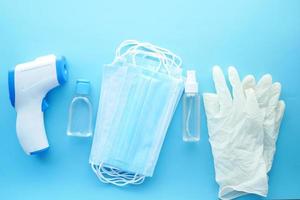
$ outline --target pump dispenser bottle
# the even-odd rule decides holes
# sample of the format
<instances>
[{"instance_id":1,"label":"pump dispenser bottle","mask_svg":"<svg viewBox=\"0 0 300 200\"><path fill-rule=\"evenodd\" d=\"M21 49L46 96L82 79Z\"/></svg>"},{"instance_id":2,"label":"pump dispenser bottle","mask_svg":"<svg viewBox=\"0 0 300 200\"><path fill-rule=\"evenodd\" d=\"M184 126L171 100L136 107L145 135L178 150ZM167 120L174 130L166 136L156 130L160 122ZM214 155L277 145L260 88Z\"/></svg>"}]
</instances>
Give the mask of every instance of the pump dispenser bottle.
<instances>
[{"instance_id":1,"label":"pump dispenser bottle","mask_svg":"<svg viewBox=\"0 0 300 200\"><path fill-rule=\"evenodd\" d=\"M200 98L198 88L198 84L196 78L196 72L193 70L188 70L187 73L187 78L185 84L185 89L183 99L183 141L188 142L196 142L200 140Z\"/></svg>"}]
</instances>

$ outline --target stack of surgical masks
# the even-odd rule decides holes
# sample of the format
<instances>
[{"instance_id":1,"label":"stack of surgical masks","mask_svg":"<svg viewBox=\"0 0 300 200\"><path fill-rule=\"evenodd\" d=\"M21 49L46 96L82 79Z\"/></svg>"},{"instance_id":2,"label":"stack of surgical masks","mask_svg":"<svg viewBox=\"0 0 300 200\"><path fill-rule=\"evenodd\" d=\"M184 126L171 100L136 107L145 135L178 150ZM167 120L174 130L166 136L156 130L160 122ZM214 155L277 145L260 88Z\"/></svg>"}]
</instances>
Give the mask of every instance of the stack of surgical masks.
<instances>
[{"instance_id":1,"label":"stack of surgical masks","mask_svg":"<svg viewBox=\"0 0 300 200\"><path fill-rule=\"evenodd\" d=\"M225 78L222 71L219 67L213 67L213 77L217 94L211 93L207 93L203 95L207 119L209 135L209 139L212 149L214 160L216 180L220 187L219 192L219 198L224 199L232 199L249 193L266 196L268 192L268 173L271 168L275 151L276 143L282 118L285 108L285 103L279 99L281 91L281 85L277 82L272 84L272 78L270 74L264 75L257 84L253 75L249 75L242 81L241 81L235 67L229 67L228 72L229 81L232 88L232 95L227 86Z\"/></svg>"},{"instance_id":2,"label":"stack of surgical masks","mask_svg":"<svg viewBox=\"0 0 300 200\"><path fill-rule=\"evenodd\" d=\"M102 182L122 186L129 184L139 184L143 182L146 177L151 177L153 173L167 130L183 90L183 79L181 65L181 59L170 51L147 43L143 43L136 41L130 40L122 43L116 51L116 57L112 64L104 66L99 107L91 153L90 156L90 163L94 172Z\"/></svg>"}]
</instances>

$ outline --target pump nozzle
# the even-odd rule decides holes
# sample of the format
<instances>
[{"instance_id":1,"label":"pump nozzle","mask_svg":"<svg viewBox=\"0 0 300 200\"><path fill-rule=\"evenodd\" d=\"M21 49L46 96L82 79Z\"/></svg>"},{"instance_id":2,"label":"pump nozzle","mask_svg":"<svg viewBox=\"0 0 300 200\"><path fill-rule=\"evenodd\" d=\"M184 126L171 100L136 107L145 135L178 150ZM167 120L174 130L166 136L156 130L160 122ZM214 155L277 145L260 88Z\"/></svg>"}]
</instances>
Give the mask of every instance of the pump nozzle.
<instances>
[{"instance_id":1,"label":"pump nozzle","mask_svg":"<svg viewBox=\"0 0 300 200\"><path fill-rule=\"evenodd\" d=\"M198 84L196 78L196 71L194 70L188 70L187 73L187 78L185 84L185 93L198 93Z\"/></svg>"}]
</instances>

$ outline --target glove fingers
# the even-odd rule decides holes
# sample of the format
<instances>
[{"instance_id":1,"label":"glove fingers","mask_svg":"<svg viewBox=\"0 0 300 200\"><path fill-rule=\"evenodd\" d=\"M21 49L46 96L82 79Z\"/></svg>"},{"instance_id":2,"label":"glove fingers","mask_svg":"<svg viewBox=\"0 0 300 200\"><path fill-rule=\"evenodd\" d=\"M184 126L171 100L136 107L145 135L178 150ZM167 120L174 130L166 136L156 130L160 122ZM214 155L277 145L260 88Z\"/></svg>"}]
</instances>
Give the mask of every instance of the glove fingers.
<instances>
[{"instance_id":1,"label":"glove fingers","mask_svg":"<svg viewBox=\"0 0 300 200\"><path fill-rule=\"evenodd\" d=\"M270 74L266 74L259 80L255 89L256 90L256 94L258 102L261 107L267 107L270 96L270 89L272 85L272 76Z\"/></svg>"},{"instance_id":2,"label":"glove fingers","mask_svg":"<svg viewBox=\"0 0 300 200\"><path fill-rule=\"evenodd\" d=\"M224 110L226 110L226 108L230 107L232 103L232 99L225 80L224 75L220 67L219 66L215 66L214 68L213 66L213 78L216 90L221 108L219 109Z\"/></svg>"},{"instance_id":3,"label":"glove fingers","mask_svg":"<svg viewBox=\"0 0 300 200\"><path fill-rule=\"evenodd\" d=\"M281 93L281 84L277 82L273 84L270 89L268 101L266 107L266 116L265 123L270 124L272 124L273 128L272 128L274 132L275 125L276 115L277 114L276 109L278 105L280 93Z\"/></svg>"},{"instance_id":4,"label":"glove fingers","mask_svg":"<svg viewBox=\"0 0 300 200\"><path fill-rule=\"evenodd\" d=\"M278 104L279 98L281 91L281 84L278 82L274 83L271 87L271 92L269 102L269 107L273 107L275 108Z\"/></svg>"},{"instance_id":5,"label":"glove fingers","mask_svg":"<svg viewBox=\"0 0 300 200\"><path fill-rule=\"evenodd\" d=\"M251 116L256 116L261 113L260 110L256 97L254 89L250 88L245 91L246 97L246 107L247 113Z\"/></svg>"},{"instance_id":6,"label":"glove fingers","mask_svg":"<svg viewBox=\"0 0 300 200\"><path fill-rule=\"evenodd\" d=\"M229 80L231 84L232 88L233 98L234 101L242 104L242 106L244 102L245 104L245 99L244 92L242 86L241 79L240 81L239 75L237 71L233 66L232 68L232 66L228 68L228 72Z\"/></svg>"},{"instance_id":7,"label":"glove fingers","mask_svg":"<svg viewBox=\"0 0 300 200\"><path fill-rule=\"evenodd\" d=\"M285 105L284 101L280 100L277 105L275 112L276 115L275 118L274 130L271 132L270 131L270 135L265 135L265 139L264 146L265 150L264 151L264 156L266 161L267 167L267 172L269 172L272 166L272 164L274 156L276 149L276 143L278 136L281 123L285 109Z\"/></svg>"},{"instance_id":8,"label":"glove fingers","mask_svg":"<svg viewBox=\"0 0 300 200\"><path fill-rule=\"evenodd\" d=\"M254 89L256 85L256 81L254 76L252 75L248 75L243 79L242 83L243 89L245 92L246 90L251 88Z\"/></svg>"},{"instance_id":9,"label":"glove fingers","mask_svg":"<svg viewBox=\"0 0 300 200\"><path fill-rule=\"evenodd\" d=\"M257 84L257 88L255 89L260 90L264 90L262 89L267 88L271 85L272 81L272 76L269 74L265 74L265 76L264 74L260 80L259 80Z\"/></svg>"},{"instance_id":10,"label":"glove fingers","mask_svg":"<svg viewBox=\"0 0 300 200\"><path fill-rule=\"evenodd\" d=\"M217 115L220 111L220 105L218 99L219 101L217 94L211 93L204 93L203 95L203 99L206 115L208 119L210 119Z\"/></svg>"},{"instance_id":11,"label":"glove fingers","mask_svg":"<svg viewBox=\"0 0 300 200\"><path fill-rule=\"evenodd\" d=\"M286 106L284 101L282 100L281 99L278 103L276 110L275 126L275 132L277 132L277 134L278 134L280 127L282 119L284 114L285 108Z\"/></svg>"}]
</instances>

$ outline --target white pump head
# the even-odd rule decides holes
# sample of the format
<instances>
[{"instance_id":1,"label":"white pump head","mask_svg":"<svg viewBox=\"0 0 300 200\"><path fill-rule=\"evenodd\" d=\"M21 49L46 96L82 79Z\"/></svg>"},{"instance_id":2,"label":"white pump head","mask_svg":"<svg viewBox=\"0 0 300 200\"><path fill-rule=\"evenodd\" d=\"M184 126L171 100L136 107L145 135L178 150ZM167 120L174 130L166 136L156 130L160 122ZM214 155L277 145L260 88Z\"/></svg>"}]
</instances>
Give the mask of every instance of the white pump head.
<instances>
[{"instance_id":1,"label":"white pump head","mask_svg":"<svg viewBox=\"0 0 300 200\"><path fill-rule=\"evenodd\" d=\"M198 84L196 78L196 71L194 70L188 70L187 73L187 78L185 84L185 93L198 93Z\"/></svg>"},{"instance_id":2,"label":"white pump head","mask_svg":"<svg viewBox=\"0 0 300 200\"><path fill-rule=\"evenodd\" d=\"M47 149L49 146L44 126L43 113L48 106L48 105L45 99L46 94L52 89L66 82L67 80L67 76L66 61L64 57L57 57L53 55L40 57L30 62L24 63L17 65L14 70L9 71L8 77L9 85L9 89L11 104L15 107L17 114L16 130L19 141L25 152L29 155L36 154Z\"/></svg>"}]
</instances>

